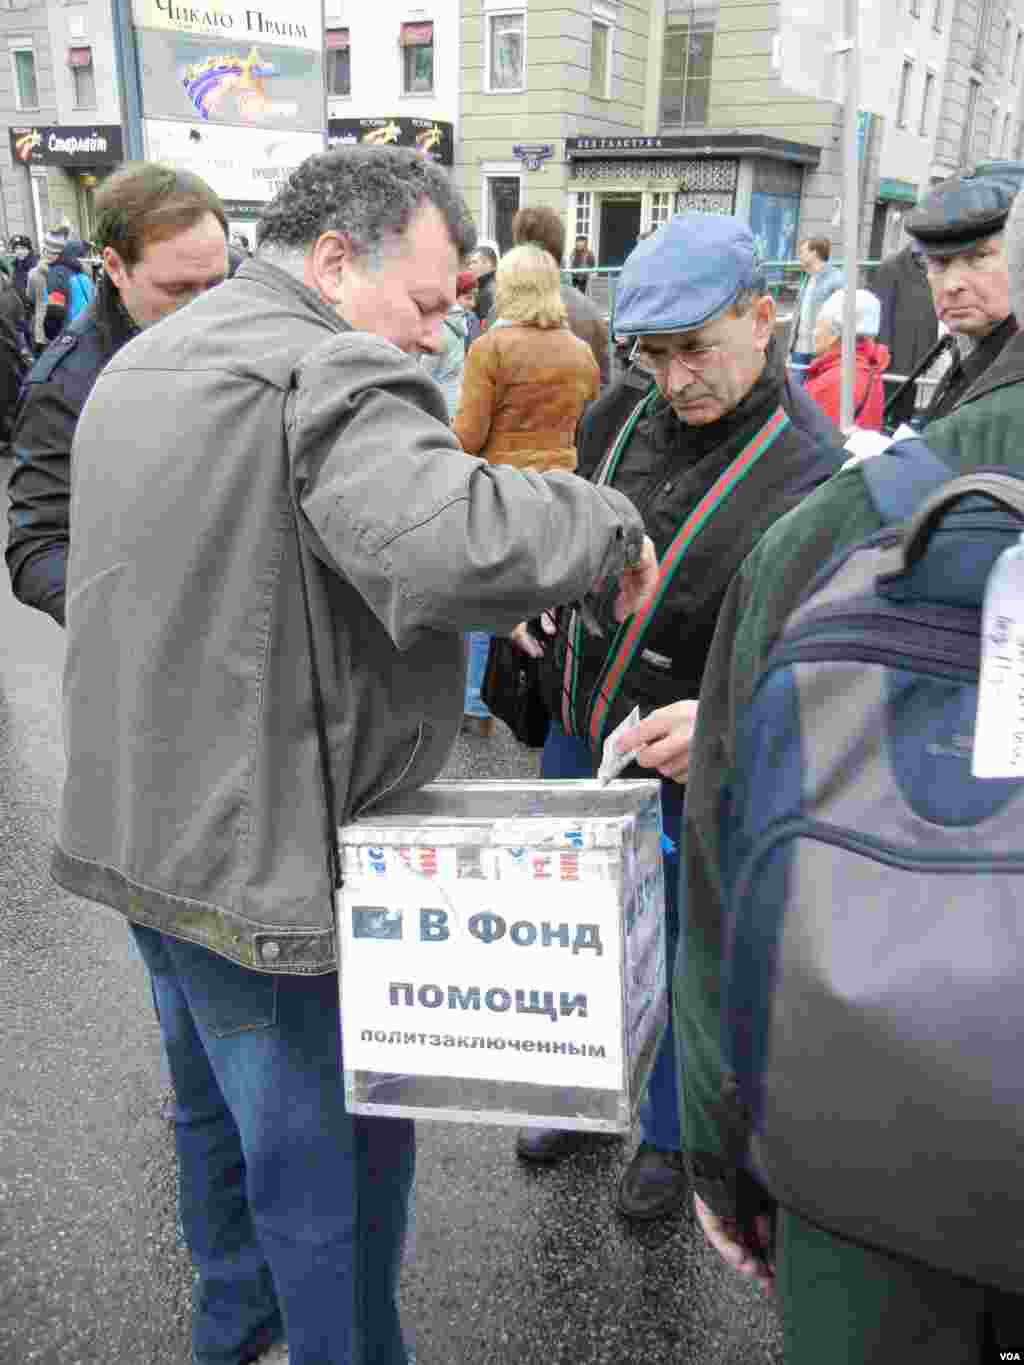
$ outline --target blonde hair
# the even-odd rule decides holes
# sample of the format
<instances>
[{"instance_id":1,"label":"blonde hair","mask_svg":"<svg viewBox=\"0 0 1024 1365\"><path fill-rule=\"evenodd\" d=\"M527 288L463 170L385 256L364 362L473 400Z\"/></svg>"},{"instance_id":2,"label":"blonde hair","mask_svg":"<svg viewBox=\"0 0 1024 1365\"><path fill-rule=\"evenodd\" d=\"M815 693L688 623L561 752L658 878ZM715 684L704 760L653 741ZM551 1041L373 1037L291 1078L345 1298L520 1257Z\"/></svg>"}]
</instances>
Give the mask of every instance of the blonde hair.
<instances>
[{"instance_id":1,"label":"blonde hair","mask_svg":"<svg viewBox=\"0 0 1024 1365\"><path fill-rule=\"evenodd\" d=\"M546 250L534 244L524 244L514 248L501 258L496 275L496 315L500 320L545 328L555 328L566 324L567 312L561 296L559 267Z\"/></svg>"}]
</instances>

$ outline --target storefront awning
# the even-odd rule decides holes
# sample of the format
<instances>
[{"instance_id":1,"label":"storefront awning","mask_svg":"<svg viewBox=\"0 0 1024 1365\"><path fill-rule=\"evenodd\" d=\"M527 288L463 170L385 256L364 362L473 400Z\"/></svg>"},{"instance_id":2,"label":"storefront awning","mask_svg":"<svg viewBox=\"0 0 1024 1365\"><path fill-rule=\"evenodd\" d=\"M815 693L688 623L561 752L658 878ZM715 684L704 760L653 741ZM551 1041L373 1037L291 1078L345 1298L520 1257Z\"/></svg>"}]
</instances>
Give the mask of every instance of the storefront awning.
<instances>
[{"instance_id":1,"label":"storefront awning","mask_svg":"<svg viewBox=\"0 0 1024 1365\"><path fill-rule=\"evenodd\" d=\"M414 23L405 23L401 25L399 41L401 46L428 46L433 44L433 21Z\"/></svg>"},{"instance_id":2,"label":"storefront awning","mask_svg":"<svg viewBox=\"0 0 1024 1365\"><path fill-rule=\"evenodd\" d=\"M695 131L691 133L651 136L597 137L580 136L566 139L566 156L568 160L607 159L622 158L635 159L639 156L652 159L685 156L729 157L733 158L747 156L783 160L817 167L821 157L821 148L814 145L793 142L765 135L734 133L723 134L710 131Z\"/></svg>"}]
</instances>

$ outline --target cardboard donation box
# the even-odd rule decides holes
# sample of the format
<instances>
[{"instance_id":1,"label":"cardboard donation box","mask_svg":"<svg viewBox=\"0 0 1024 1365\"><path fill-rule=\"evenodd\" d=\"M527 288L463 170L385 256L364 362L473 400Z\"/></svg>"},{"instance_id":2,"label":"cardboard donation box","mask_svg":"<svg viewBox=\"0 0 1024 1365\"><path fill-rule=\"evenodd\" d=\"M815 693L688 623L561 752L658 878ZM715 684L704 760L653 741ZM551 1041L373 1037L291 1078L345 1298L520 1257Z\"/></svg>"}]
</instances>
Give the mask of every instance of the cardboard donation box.
<instances>
[{"instance_id":1,"label":"cardboard donation box","mask_svg":"<svg viewBox=\"0 0 1024 1365\"><path fill-rule=\"evenodd\" d=\"M661 812L658 781L617 781L606 787L589 781L438 783L374 806L367 816L340 829L345 881L338 901L344 1080L351 1112L496 1124L533 1124L622 1133L630 1129L667 1017Z\"/></svg>"}]
</instances>

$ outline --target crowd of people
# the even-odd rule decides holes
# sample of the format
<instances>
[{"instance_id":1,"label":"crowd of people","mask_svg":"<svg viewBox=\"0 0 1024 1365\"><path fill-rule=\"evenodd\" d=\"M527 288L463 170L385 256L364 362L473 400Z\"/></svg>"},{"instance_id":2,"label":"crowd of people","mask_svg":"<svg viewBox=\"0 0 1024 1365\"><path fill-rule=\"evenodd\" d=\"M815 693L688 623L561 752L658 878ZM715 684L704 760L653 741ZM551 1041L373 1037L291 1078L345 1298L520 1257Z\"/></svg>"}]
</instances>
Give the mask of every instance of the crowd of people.
<instances>
[{"instance_id":1,"label":"crowd of people","mask_svg":"<svg viewBox=\"0 0 1024 1365\"><path fill-rule=\"evenodd\" d=\"M266 207L254 252L232 260L223 204L198 176L144 163L116 171L96 194L95 294L77 307L82 256L56 231L45 238L44 338L14 407L7 562L15 597L67 628L64 717L67 767L51 874L68 891L121 912L147 966L173 1084L181 1222L198 1277L193 1319L194 1365L407 1365L396 1294L416 1155L412 1123L346 1112L336 975L337 825L438 776L467 711L484 735L494 726L478 694L490 635L510 636L533 660L549 725L540 767L545 780L593 775L611 731L633 774L660 781L671 1011L639 1113L640 1140L616 1192L624 1218L652 1222L690 1203L708 1239L730 1265L777 1298L789 1365L829 1360L973 1365L1021 1346L1024 1298L887 1247L850 1240L761 1185L742 1142L721 1001L727 923L719 817L754 687L779 629L829 555L878 529L861 464L848 467L837 418L846 288L855 289L856 425L881 430L890 355L914 367L934 351L929 323L899 352L900 288L922 286L949 337L947 370L917 426L953 471L1021 465L1013 438L1022 378L1015 314L1024 308L1024 209L1010 180L965 175L932 190L906 222L914 252L877 295L834 270L825 238L800 243L806 277L787 344L749 227L732 216L680 213L636 244L618 280L614 324L635 362L613 379L606 324L586 292L565 281L565 227L550 209L521 209L505 256L478 242L469 210L442 169L409 151L362 146L310 157ZM578 1132L524 1127L515 1145L523 1161L554 1162L575 1151ZM578 240L567 268L591 269Z\"/></svg>"}]
</instances>

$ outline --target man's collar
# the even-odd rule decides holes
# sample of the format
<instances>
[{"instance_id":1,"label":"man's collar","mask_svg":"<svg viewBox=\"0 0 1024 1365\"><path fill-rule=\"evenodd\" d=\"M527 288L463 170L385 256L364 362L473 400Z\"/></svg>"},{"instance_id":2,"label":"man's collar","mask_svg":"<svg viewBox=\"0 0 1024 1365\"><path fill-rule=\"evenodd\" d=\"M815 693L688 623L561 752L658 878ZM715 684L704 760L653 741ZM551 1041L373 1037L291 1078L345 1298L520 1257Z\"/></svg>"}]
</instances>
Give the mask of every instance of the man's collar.
<instances>
[{"instance_id":1,"label":"man's collar","mask_svg":"<svg viewBox=\"0 0 1024 1365\"><path fill-rule=\"evenodd\" d=\"M276 292L291 295L296 302L313 309L338 332L351 329L331 306L324 302L316 292L289 272L262 259L250 258L243 262L233 278L253 281Z\"/></svg>"}]
</instances>

